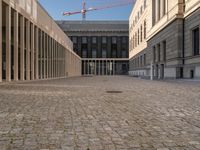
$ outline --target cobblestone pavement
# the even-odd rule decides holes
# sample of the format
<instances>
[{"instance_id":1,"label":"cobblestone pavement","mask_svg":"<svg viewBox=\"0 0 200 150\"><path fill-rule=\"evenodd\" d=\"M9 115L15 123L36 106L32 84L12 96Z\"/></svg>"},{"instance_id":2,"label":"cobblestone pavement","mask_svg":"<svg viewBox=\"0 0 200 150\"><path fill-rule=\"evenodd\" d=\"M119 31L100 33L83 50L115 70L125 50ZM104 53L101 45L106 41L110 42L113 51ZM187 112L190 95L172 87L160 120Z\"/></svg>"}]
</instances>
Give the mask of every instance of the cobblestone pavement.
<instances>
[{"instance_id":1,"label":"cobblestone pavement","mask_svg":"<svg viewBox=\"0 0 200 150\"><path fill-rule=\"evenodd\" d=\"M116 76L114 77L82 77L43 81L24 82L4 84L0 84L0 150L91 150L184 150L200 150L200 83L180 81L171 81L167 82L143 80L124 76ZM113 91L118 91L118 93L113 93Z\"/></svg>"}]
</instances>

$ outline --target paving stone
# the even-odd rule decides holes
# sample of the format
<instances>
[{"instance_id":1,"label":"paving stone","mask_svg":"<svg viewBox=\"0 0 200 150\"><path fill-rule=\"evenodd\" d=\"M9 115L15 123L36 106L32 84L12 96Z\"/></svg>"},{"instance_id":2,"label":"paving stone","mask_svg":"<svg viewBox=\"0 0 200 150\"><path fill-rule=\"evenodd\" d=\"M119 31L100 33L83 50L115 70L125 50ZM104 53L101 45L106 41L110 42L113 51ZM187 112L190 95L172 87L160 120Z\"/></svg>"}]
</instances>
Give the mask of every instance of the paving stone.
<instances>
[{"instance_id":1,"label":"paving stone","mask_svg":"<svg viewBox=\"0 0 200 150\"><path fill-rule=\"evenodd\" d=\"M115 150L135 150L139 149L144 150L186 150L196 150L200 149L200 84L183 80L179 81L153 81L145 80L124 76L118 76L108 77L96 77L86 78L82 77L62 79L13 83L8 83L0 84L0 149L19 150L23 149L32 150L80 150ZM107 91L122 91L122 93L107 93Z\"/></svg>"}]
</instances>

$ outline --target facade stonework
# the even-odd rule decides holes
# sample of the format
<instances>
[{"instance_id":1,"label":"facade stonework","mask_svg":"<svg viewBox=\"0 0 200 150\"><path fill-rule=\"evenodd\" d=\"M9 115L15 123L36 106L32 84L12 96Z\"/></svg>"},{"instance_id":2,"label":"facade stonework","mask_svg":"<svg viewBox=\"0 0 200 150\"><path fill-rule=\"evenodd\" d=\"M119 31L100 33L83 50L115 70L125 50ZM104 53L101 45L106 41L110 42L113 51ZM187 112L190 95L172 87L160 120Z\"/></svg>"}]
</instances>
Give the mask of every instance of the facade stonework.
<instances>
[{"instance_id":1,"label":"facade stonework","mask_svg":"<svg viewBox=\"0 0 200 150\"><path fill-rule=\"evenodd\" d=\"M141 14L138 9L138 5L142 5L141 1L137 1L130 17L129 29L132 27L132 30L136 30L132 24L134 16L137 14L138 20L136 24L143 20L143 16L145 16L147 25L147 36L143 43L147 43L145 47L137 49L129 49L134 54L129 56L130 62L130 69L129 74L133 76L140 76L146 78L158 79L175 78L200 78L200 74L199 65L200 61L199 52L200 48L199 46L200 38L199 40L200 33L199 35L200 20L199 22L200 1L198 0L191 1L173 0L162 0L164 1L157 0L149 1L151 0L146 0L147 8L147 15ZM131 31L129 37L134 36ZM129 41L133 40L130 37ZM139 31L139 33L143 31Z\"/></svg>"},{"instance_id":2,"label":"facade stonework","mask_svg":"<svg viewBox=\"0 0 200 150\"><path fill-rule=\"evenodd\" d=\"M1 0L0 3L0 82L5 81L17 81L41 79L57 78L71 76L76 76L81 74L81 59L77 54L73 52L73 45L71 41L42 7L37 0L18 0L20 1L12 0Z\"/></svg>"},{"instance_id":3,"label":"facade stonework","mask_svg":"<svg viewBox=\"0 0 200 150\"><path fill-rule=\"evenodd\" d=\"M82 74L85 75L91 74L94 75L119 75L128 73L128 58L129 54L128 49L128 21L57 21L58 24L63 30L71 39L73 43L74 47L74 51L82 58Z\"/></svg>"}]
</instances>

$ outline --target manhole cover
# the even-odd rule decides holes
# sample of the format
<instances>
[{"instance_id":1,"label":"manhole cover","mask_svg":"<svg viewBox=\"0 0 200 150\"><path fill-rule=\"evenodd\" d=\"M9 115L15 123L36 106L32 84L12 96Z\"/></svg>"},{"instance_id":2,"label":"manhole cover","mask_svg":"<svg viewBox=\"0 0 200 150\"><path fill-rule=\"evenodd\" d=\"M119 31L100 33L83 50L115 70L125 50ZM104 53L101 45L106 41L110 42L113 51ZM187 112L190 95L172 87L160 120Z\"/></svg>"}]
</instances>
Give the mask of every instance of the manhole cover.
<instances>
[{"instance_id":1,"label":"manhole cover","mask_svg":"<svg viewBox=\"0 0 200 150\"><path fill-rule=\"evenodd\" d=\"M106 91L106 93L122 93L122 91Z\"/></svg>"}]
</instances>

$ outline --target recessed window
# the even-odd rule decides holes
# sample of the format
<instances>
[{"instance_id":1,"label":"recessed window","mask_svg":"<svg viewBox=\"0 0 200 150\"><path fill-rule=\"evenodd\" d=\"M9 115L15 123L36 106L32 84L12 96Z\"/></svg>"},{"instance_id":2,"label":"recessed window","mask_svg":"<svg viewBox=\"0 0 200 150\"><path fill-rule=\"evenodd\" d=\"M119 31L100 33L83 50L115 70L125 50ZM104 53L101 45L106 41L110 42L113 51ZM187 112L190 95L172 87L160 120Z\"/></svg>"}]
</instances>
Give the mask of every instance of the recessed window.
<instances>
[{"instance_id":1,"label":"recessed window","mask_svg":"<svg viewBox=\"0 0 200 150\"><path fill-rule=\"evenodd\" d=\"M77 37L72 37L72 41L75 45L77 42Z\"/></svg>"},{"instance_id":2,"label":"recessed window","mask_svg":"<svg viewBox=\"0 0 200 150\"><path fill-rule=\"evenodd\" d=\"M92 58L96 58L97 56L97 50L96 49L92 49Z\"/></svg>"},{"instance_id":3,"label":"recessed window","mask_svg":"<svg viewBox=\"0 0 200 150\"><path fill-rule=\"evenodd\" d=\"M87 37L82 37L82 44L87 44Z\"/></svg>"},{"instance_id":4,"label":"recessed window","mask_svg":"<svg viewBox=\"0 0 200 150\"><path fill-rule=\"evenodd\" d=\"M92 37L92 43L95 44L97 43L97 38L96 37Z\"/></svg>"},{"instance_id":5,"label":"recessed window","mask_svg":"<svg viewBox=\"0 0 200 150\"><path fill-rule=\"evenodd\" d=\"M192 30L192 41L193 55L199 55L199 28L195 28L197 29Z\"/></svg>"},{"instance_id":6,"label":"recessed window","mask_svg":"<svg viewBox=\"0 0 200 150\"><path fill-rule=\"evenodd\" d=\"M107 43L107 38L106 37L102 37L102 43L105 44Z\"/></svg>"},{"instance_id":7,"label":"recessed window","mask_svg":"<svg viewBox=\"0 0 200 150\"><path fill-rule=\"evenodd\" d=\"M104 49L102 51L102 58L106 58L107 56L107 51L108 50Z\"/></svg>"},{"instance_id":8,"label":"recessed window","mask_svg":"<svg viewBox=\"0 0 200 150\"><path fill-rule=\"evenodd\" d=\"M112 37L112 44L116 44L117 42L117 38L116 37Z\"/></svg>"}]
</instances>

